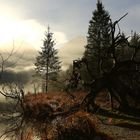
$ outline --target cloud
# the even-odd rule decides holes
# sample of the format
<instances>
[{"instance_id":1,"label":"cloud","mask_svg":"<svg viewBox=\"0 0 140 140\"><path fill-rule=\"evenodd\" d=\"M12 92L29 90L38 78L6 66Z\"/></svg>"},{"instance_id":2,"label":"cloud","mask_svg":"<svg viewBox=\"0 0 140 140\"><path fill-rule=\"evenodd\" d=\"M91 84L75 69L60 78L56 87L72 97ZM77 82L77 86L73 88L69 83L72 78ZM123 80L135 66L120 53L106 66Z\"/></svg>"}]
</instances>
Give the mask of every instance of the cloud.
<instances>
[{"instance_id":1,"label":"cloud","mask_svg":"<svg viewBox=\"0 0 140 140\"><path fill-rule=\"evenodd\" d=\"M4 65L5 70L10 70L18 72L19 71L26 71L30 69L33 69L35 60L35 58L37 55L37 51L33 46L32 48L31 44L27 43L24 42L21 46L15 46L12 50L12 48L8 46L2 47L1 46L0 51L2 55L4 60L6 60L8 57L10 58L8 59ZM12 51L12 55L9 57L9 55L11 54ZM0 62L1 64L1 60L0 58Z\"/></svg>"},{"instance_id":2,"label":"cloud","mask_svg":"<svg viewBox=\"0 0 140 140\"><path fill-rule=\"evenodd\" d=\"M68 40L72 40L71 39L81 35L86 37L89 23L89 19L90 20L92 16L92 11L96 10L96 5L97 1L86 0L69 0L71 1L65 0L29 0L31 1L23 0L1 0L1 4L0 9L3 9L2 12L6 12L6 15L11 15L20 19L27 21L35 21L40 24L43 28L48 26L49 24L51 28L52 28L54 32L59 32L63 33ZM121 16L127 12L129 12L129 15L121 22L120 23L120 27L121 25L123 31L125 31L128 35L131 31L131 29L138 30L136 31L140 32L140 29L138 25L140 22L140 17L139 13L138 15L140 2L139 0L135 0L135 3L131 0L126 0L124 1L120 0L116 1L108 0L102 0L103 4L104 5L106 10L111 14L111 19L115 20L119 19ZM132 12L133 14L134 12L136 17L138 18L133 21L134 17L132 17ZM39 37L37 41L40 41ZM137 7L137 10L134 8ZM132 23L132 21L134 22L136 23Z\"/></svg>"},{"instance_id":3,"label":"cloud","mask_svg":"<svg viewBox=\"0 0 140 140\"><path fill-rule=\"evenodd\" d=\"M41 24L41 25L46 26L49 24L55 31L57 31L65 33L68 38L71 39L81 34L85 33L89 19L90 16L92 11L91 9L95 6L95 3L90 1L80 0L73 1L61 0L62 1L54 0L32 0L28 1L22 0L10 0L12 1L6 0L1 0L1 3L10 9L15 9L12 11L16 11L12 14L14 15L14 13L19 13L19 17L23 20L34 20Z\"/></svg>"},{"instance_id":4,"label":"cloud","mask_svg":"<svg viewBox=\"0 0 140 140\"><path fill-rule=\"evenodd\" d=\"M114 1L110 0L107 0L103 1L104 6L105 4L105 9L110 13L111 17L111 18L113 21L117 20L121 17L126 13L128 12L128 15L119 22L119 23L121 30L122 31L127 35L129 36L131 34L131 30L133 30L139 32L140 32L140 14L137 14L140 12L139 8L140 6L140 2L139 0L135 0L135 2L131 0L127 0L123 1L122 0Z\"/></svg>"},{"instance_id":5,"label":"cloud","mask_svg":"<svg viewBox=\"0 0 140 140\"><path fill-rule=\"evenodd\" d=\"M140 25L139 27L140 23L140 13L139 15L140 11L140 3L136 5L131 7L128 11L128 13L129 13L127 18L128 20L128 21L127 25L128 29L133 30L137 32L140 32Z\"/></svg>"},{"instance_id":6,"label":"cloud","mask_svg":"<svg viewBox=\"0 0 140 140\"><path fill-rule=\"evenodd\" d=\"M38 49L42 46L42 41L44 38L45 29L46 31L49 24L54 35L54 39L56 42L56 46L60 51L60 58L64 61L62 65L68 66L72 61L72 59L77 59L77 57L80 57L84 49L85 39L79 39L78 40L77 36L86 36L88 31L89 21L92 17L92 13L96 8L96 1L86 0L58 0L19 0L1 0L0 11L0 18L3 14L8 19L1 19L0 25L1 31L0 39L5 36L7 38L10 32L14 33L15 40L18 39L18 42L23 42L24 46L24 50L28 49L25 47L32 47ZM139 12L140 2L139 0L135 0L135 2L131 0L126 0L124 1L120 0L116 1L108 0L102 0L104 6L107 11L111 14L111 18L113 18L113 21L118 19L127 12L130 13L120 22L120 26L122 30L128 35L130 35L131 30L135 30L140 33L140 16ZM23 59L22 63L25 67L24 59L30 59L30 61L26 62L27 66L27 69L31 68L31 62L32 60L29 55ZM0 44L0 47L3 46L5 47L5 44ZM77 39L72 39L76 37ZM34 54L30 53L32 57L32 55ZM23 68L21 66L19 69ZM7 28L2 27L6 26ZM10 25L14 25L14 27Z\"/></svg>"},{"instance_id":7,"label":"cloud","mask_svg":"<svg viewBox=\"0 0 140 140\"><path fill-rule=\"evenodd\" d=\"M54 31L53 36L54 40L56 44L56 46L60 46L61 48L61 45L67 42L68 42L68 40L66 36L63 32Z\"/></svg>"},{"instance_id":8,"label":"cloud","mask_svg":"<svg viewBox=\"0 0 140 140\"><path fill-rule=\"evenodd\" d=\"M17 71L15 72L26 71L31 70L35 68L34 65L36 56L38 55L38 51L34 49L34 48L29 45L31 44L22 44L24 45L20 48L18 50L15 55L11 57L7 64L8 70ZM69 41L62 46L58 48L58 54L62 63L62 68L63 70L67 69L70 64L72 64L72 62L74 59L78 59L78 58L82 57L82 55L84 51L84 47L86 43L86 39L84 37L80 36L75 38L70 41ZM62 35L62 43L65 39L65 36L63 39L63 33ZM6 56L6 52L2 54L4 54L4 56ZM57 33L60 34L62 33ZM8 66L9 64L9 68Z\"/></svg>"},{"instance_id":9,"label":"cloud","mask_svg":"<svg viewBox=\"0 0 140 140\"><path fill-rule=\"evenodd\" d=\"M0 15L0 33L1 31L0 38L0 44L1 46L5 44L5 43L9 43L10 44L14 40L18 41L19 42L26 42L30 44L36 48L37 48L41 45L42 41L42 37L45 31L45 28L36 21L34 20L18 20L12 19L9 17L8 16L3 18Z\"/></svg>"},{"instance_id":10,"label":"cloud","mask_svg":"<svg viewBox=\"0 0 140 140\"><path fill-rule=\"evenodd\" d=\"M75 38L68 42L69 43L64 44L64 46L60 48L59 47L58 53L59 51L59 56L62 62L62 68L63 70L67 69L70 64L72 64L72 61L75 59L81 58L83 54L84 50L84 47L86 43L86 39L84 37L80 36L80 37Z\"/></svg>"},{"instance_id":11,"label":"cloud","mask_svg":"<svg viewBox=\"0 0 140 140\"><path fill-rule=\"evenodd\" d=\"M22 45L27 43L31 45L27 45L31 47L31 46L38 50L39 50L43 43L43 40L45 36L45 31L47 31L47 27L46 27L42 25L38 22L34 20L13 20L8 17L7 17L3 19L0 15L0 48L2 47L9 46L13 45L13 41L15 41L15 43L19 45L22 44ZM57 47L62 44L66 43L68 41L66 36L65 33L59 31L53 30L51 28L51 32L53 32L53 39L55 40L56 44Z\"/></svg>"},{"instance_id":12,"label":"cloud","mask_svg":"<svg viewBox=\"0 0 140 140\"><path fill-rule=\"evenodd\" d=\"M32 46L34 45L27 42L23 41L24 42L16 41L13 43L14 42L9 42L2 45L0 45L0 52L2 55L4 60L8 58L12 51L12 54L6 63L4 64L5 70L16 71L14 72L27 71L35 68L34 64L36 60L36 56L38 55L38 51L41 45L36 48ZM67 38L64 36L66 35L61 32L54 32L54 38L53 36L55 43L56 41L56 48L58 48L62 47L62 43L63 45L66 41L67 43ZM1 60L0 58L0 62L1 64Z\"/></svg>"}]
</instances>

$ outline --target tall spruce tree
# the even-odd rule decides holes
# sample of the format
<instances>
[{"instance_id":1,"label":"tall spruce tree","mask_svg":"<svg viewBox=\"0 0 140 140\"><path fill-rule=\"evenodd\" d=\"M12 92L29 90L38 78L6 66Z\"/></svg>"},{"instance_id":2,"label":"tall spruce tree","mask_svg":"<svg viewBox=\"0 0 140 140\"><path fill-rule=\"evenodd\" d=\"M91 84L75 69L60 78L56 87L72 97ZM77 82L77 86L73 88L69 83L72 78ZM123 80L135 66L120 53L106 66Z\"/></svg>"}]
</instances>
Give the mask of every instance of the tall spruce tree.
<instances>
[{"instance_id":1,"label":"tall spruce tree","mask_svg":"<svg viewBox=\"0 0 140 140\"><path fill-rule=\"evenodd\" d=\"M60 64L59 57L57 55L58 53L56 49L54 48L55 44L54 40L53 39L53 33L50 32L50 28L48 26L48 30L49 31L45 32L45 37L43 43L43 47L41 47L41 51L39 51L39 55L36 57L36 61L35 66L36 66L35 71L36 69L37 74L39 74L43 80L43 86L44 84L43 90L45 87L45 91L47 94L48 88L48 84L50 80L56 80L57 78L58 73L60 70Z\"/></svg>"},{"instance_id":2,"label":"tall spruce tree","mask_svg":"<svg viewBox=\"0 0 140 140\"><path fill-rule=\"evenodd\" d=\"M131 58L133 60L138 60L139 62L140 58L140 35L138 33L134 32L132 35L132 37L130 41L130 46L133 50L133 52Z\"/></svg>"},{"instance_id":3,"label":"tall spruce tree","mask_svg":"<svg viewBox=\"0 0 140 140\"><path fill-rule=\"evenodd\" d=\"M92 71L94 75L98 76L101 75L102 71L101 70L102 65L102 61L105 61L107 58L107 51L109 46L110 38L110 17L109 13L105 10L103 5L101 1L99 0L97 2L97 8L93 13L92 19L90 20L89 24L87 40L87 46L86 44L85 48L84 59L85 57L88 61L90 70Z\"/></svg>"}]
</instances>

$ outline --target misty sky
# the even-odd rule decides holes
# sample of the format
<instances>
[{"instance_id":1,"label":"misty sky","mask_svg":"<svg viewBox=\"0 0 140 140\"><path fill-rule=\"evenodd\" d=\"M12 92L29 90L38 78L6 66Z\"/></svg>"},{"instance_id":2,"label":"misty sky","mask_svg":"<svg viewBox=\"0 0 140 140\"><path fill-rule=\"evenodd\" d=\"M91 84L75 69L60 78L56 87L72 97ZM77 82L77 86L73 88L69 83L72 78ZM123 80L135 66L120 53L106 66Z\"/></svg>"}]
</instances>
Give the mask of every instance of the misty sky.
<instances>
[{"instance_id":1,"label":"misty sky","mask_svg":"<svg viewBox=\"0 0 140 140\"><path fill-rule=\"evenodd\" d=\"M72 59L73 53L75 58L80 56L84 50L84 46L86 42L85 36L86 38L89 22L92 16L92 11L94 11L96 7L96 0L0 0L0 49L9 49L12 45L13 39L15 46L20 47L20 51L31 49L38 49L41 47L43 38L44 38L44 33L48 25L51 27L51 31L53 32L57 47L60 49L60 57L64 60L63 65L66 64L68 65ZM140 0L102 0L103 4L105 8L110 14L113 20L119 19L123 15L128 12L127 18L126 16L120 23L121 30L128 35L130 35L132 29L138 33L140 32ZM33 53L33 60L35 56ZM30 67L29 64L28 62L28 67Z\"/></svg>"}]
</instances>

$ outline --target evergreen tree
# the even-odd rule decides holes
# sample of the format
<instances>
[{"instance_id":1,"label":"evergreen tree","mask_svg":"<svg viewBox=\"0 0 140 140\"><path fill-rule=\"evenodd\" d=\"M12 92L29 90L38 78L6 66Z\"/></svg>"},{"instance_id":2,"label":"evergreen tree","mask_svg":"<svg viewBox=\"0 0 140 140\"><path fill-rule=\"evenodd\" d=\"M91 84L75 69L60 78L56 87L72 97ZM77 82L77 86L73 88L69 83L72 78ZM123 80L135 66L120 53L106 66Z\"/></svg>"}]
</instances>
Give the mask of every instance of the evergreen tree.
<instances>
[{"instance_id":1,"label":"evergreen tree","mask_svg":"<svg viewBox=\"0 0 140 140\"><path fill-rule=\"evenodd\" d=\"M133 33L131 40L130 41L130 46L133 50L133 52L131 58L133 61L134 59L139 61L140 59L140 35L135 32L134 31L134 35Z\"/></svg>"},{"instance_id":2,"label":"evergreen tree","mask_svg":"<svg viewBox=\"0 0 140 140\"><path fill-rule=\"evenodd\" d=\"M97 2L97 8L93 13L92 19L90 20L89 24L87 40L87 46L86 44L85 49L84 58L86 58L89 62L89 67L93 73L94 75L98 76L102 73L101 69L102 65L102 61L105 61L107 58L107 51L109 46L110 38L110 17L109 13L105 10L103 5L101 1L99 0Z\"/></svg>"},{"instance_id":3,"label":"evergreen tree","mask_svg":"<svg viewBox=\"0 0 140 140\"><path fill-rule=\"evenodd\" d=\"M55 44L54 40L53 39L53 33L51 33L49 28L48 26L48 30L49 31L45 32L45 37L43 43L43 47L42 47L40 52L39 50L39 54L36 58L36 60L35 67L36 65L35 71L36 69L37 74L39 74L43 80L43 90L45 85L45 91L47 94L48 88L48 84L50 80L56 80L57 78L58 73L60 70L60 62L58 57L57 54L58 53L56 49L54 48Z\"/></svg>"},{"instance_id":4,"label":"evergreen tree","mask_svg":"<svg viewBox=\"0 0 140 140\"><path fill-rule=\"evenodd\" d=\"M131 52L132 48L128 47L128 42L124 41L120 41L119 43L115 48L115 53L116 61L118 62L128 60L131 58L132 50ZM119 40L127 38L125 34L124 33L120 33L121 39Z\"/></svg>"}]
</instances>

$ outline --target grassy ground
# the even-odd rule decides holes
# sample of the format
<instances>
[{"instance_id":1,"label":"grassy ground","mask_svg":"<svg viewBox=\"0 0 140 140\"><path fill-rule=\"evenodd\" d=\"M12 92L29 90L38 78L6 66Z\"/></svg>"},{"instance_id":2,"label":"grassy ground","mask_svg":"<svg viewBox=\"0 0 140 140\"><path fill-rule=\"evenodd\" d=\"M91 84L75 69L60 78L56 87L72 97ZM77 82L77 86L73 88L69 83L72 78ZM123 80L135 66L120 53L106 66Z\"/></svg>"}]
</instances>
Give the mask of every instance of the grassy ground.
<instances>
[{"instance_id":1,"label":"grassy ground","mask_svg":"<svg viewBox=\"0 0 140 140\"><path fill-rule=\"evenodd\" d=\"M49 136L54 134L54 130L56 133L58 129L60 126L62 131L58 134L62 133L63 134L69 132L73 133L76 131L80 134L87 136L85 134L93 135L91 134L97 132L96 137L102 131L101 135L105 133L111 136L116 140L139 140L140 138L140 116L137 115L137 116L124 113L120 112L116 110L112 111L110 109L110 104L106 96L102 96L103 100L100 96L96 102L97 104L101 106L101 108L98 108L96 112L92 112L88 113L84 111L85 112L82 112L71 114L66 117L60 117L56 118L50 123L46 125L47 122L42 122L40 119L45 119L46 120L47 115L49 115L53 112L63 112L69 110L69 108L77 104L81 103L84 98L87 94L84 92L74 92L73 95L75 96L74 100L70 94L63 92L55 92L57 93L52 92L54 93L42 94L42 93L35 95L30 94L25 97L24 102L24 106L27 111L28 117L32 120L38 119L39 117L40 123L35 124L35 120L33 125L39 131L44 132L40 134L42 134L44 138L45 137L43 133L49 130ZM12 110L14 106L11 105L11 103L7 103L3 102L4 103L0 103L1 108L0 109L0 113L8 112L7 110L11 111ZM92 130L87 131L89 127L90 128L95 128ZM98 130L95 129L97 128ZM81 130L80 132L78 131Z\"/></svg>"},{"instance_id":2,"label":"grassy ground","mask_svg":"<svg viewBox=\"0 0 140 140\"><path fill-rule=\"evenodd\" d=\"M138 133L139 133L140 129L140 117L138 116L128 114L117 111L118 110L112 111L110 109L110 104L106 96L102 96L97 99L96 103L102 107L96 110L96 112L90 112L88 115L90 119L94 121L95 117L94 118L95 114L99 121L96 124L101 132L104 132L114 137L114 139L118 139L120 140L125 138L127 140L127 135L129 135L129 138L133 138L134 133L135 135L135 140L139 140L140 136ZM69 109L72 106L76 104L81 103L86 94L87 93L81 92L76 92L72 94L76 97L74 99L69 95L66 93L61 93L63 92L59 93L52 93L54 94L49 93L48 95L40 94L35 96L29 95L25 100L27 106L28 103L28 108L30 108L31 113L33 110L33 115L41 114L41 112L38 112L45 109L42 106L41 108L40 102L44 107L47 103L47 105L51 105L52 109L51 111L62 111L62 112ZM125 133L126 135L123 134Z\"/></svg>"}]
</instances>

